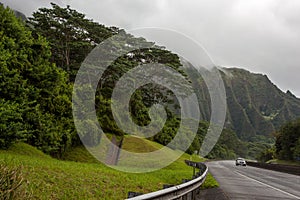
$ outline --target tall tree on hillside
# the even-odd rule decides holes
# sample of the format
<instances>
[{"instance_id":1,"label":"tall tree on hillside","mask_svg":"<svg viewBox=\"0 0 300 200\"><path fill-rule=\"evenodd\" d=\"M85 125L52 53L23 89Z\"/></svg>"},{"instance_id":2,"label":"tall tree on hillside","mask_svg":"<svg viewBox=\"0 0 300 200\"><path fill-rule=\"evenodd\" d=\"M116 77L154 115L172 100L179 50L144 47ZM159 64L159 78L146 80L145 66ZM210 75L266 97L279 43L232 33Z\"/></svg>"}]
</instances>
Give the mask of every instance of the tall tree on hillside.
<instances>
[{"instance_id":1,"label":"tall tree on hillside","mask_svg":"<svg viewBox=\"0 0 300 200\"><path fill-rule=\"evenodd\" d=\"M22 139L48 153L59 155L69 145L74 134L74 127L72 123L71 104L71 88L68 82L68 77L66 73L49 62L51 56L51 52L47 42L44 38L40 37L34 38L23 22L15 16L12 10L0 6L0 103L1 107L0 112L1 119L0 124L0 148L5 148L18 139Z\"/></svg>"},{"instance_id":2,"label":"tall tree on hillside","mask_svg":"<svg viewBox=\"0 0 300 200\"><path fill-rule=\"evenodd\" d=\"M41 8L36 12L33 13L33 17L29 18L29 22L33 27L33 32L41 35L47 38L50 43L52 51L52 61L56 63L57 66L63 68L70 74L73 80L81 64L90 51L98 44L105 39L120 31L116 28L108 28L84 17L86 16L69 7L63 8L53 3L51 3L52 8Z\"/></svg>"},{"instance_id":3,"label":"tall tree on hillside","mask_svg":"<svg viewBox=\"0 0 300 200\"><path fill-rule=\"evenodd\" d=\"M276 145L275 143L276 151L276 155L277 153L279 159L288 160L296 160L300 159L299 149L300 149L299 144L300 146L300 119L296 121L290 122L281 127L276 136Z\"/></svg>"}]
</instances>

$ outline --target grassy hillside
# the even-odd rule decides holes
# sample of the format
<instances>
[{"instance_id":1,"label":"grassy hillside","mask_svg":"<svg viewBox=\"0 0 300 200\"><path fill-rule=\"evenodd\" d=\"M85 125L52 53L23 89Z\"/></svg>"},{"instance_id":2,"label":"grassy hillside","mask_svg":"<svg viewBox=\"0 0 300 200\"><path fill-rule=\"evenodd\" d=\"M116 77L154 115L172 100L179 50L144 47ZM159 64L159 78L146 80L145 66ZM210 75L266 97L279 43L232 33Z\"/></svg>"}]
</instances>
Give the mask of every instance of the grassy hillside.
<instances>
[{"instance_id":1,"label":"grassy hillside","mask_svg":"<svg viewBox=\"0 0 300 200\"><path fill-rule=\"evenodd\" d=\"M161 189L164 184L179 184L182 179L191 178L192 174L192 169L184 164L185 159L201 160L195 157L191 158L189 155L185 154L177 161L165 168L155 172L140 174L132 174L120 172L112 169L104 165L96 160L91 156L87 152L83 147L79 147L68 153L65 158L72 161L62 161L54 159L42 153L33 147L22 143L18 143L8 150L4 150L0 151L0 162L4 163L9 166L22 165L24 177L28 182L27 186L27 190L32 191L33 195L33 199L123 199L127 197L128 191L132 191L145 193ZM148 147L145 149L154 149L158 148L157 144L144 140L142 145ZM218 185L210 176L209 181L206 185L210 187ZM136 139L128 138L128 141L135 140L135 148L138 148ZM129 141L127 145L131 146Z\"/></svg>"}]
</instances>

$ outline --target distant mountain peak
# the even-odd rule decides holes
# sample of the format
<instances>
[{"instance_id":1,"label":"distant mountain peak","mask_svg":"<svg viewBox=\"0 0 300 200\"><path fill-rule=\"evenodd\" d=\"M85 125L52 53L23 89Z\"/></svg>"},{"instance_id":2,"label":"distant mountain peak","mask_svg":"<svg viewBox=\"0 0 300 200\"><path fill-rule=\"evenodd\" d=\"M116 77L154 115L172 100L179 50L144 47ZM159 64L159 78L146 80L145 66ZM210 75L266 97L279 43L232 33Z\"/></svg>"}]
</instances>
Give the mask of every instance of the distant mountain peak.
<instances>
[{"instance_id":1,"label":"distant mountain peak","mask_svg":"<svg viewBox=\"0 0 300 200\"><path fill-rule=\"evenodd\" d=\"M297 98L289 89L288 91L287 89L286 94L292 97Z\"/></svg>"},{"instance_id":2,"label":"distant mountain peak","mask_svg":"<svg viewBox=\"0 0 300 200\"><path fill-rule=\"evenodd\" d=\"M273 132L286 122L300 118L300 99L299 99L289 91L285 92L281 91L275 84L271 82L267 75L258 73L253 73L245 69L234 67L230 68L226 67L219 67L220 72L225 86L227 103L227 116L225 126L227 128L233 129L241 139L248 141L260 135L270 137ZM201 100L201 112L203 119L208 120L210 119L209 93L203 81L197 81L204 84L197 89L198 96Z\"/></svg>"},{"instance_id":3,"label":"distant mountain peak","mask_svg":"<svg viewBox=\"0 0 300 200\"><path fill-rule=\"evenodd\" d=\"M11 8L14 12L15 16L22 19L24 21L28 20L27 19L26 15L21 12L17 10L15 10ZM4 6L5 5L1 2L0 1L0 6Z\"/></svg>"},{"instance_id":4,"label":"distant mountain peak","mask_svg":"<svg viewBox=\"0 0 300 200\"><path fill-rule=\"evenodd\" d=\"M227 69L229 68L225 68L223 67L218 69L223 72L228 78L233 78L233 75L230 70Z\"/></svg>"},{"instance_id":5,"label":"distant mountain peak","mask_svg":"<svg viewBox=\"0 0 300 200\"><path fill-rule=\"evenodd\" d=\"M15 15L16 15L16 17L20 18L24 21L28 20L27 19L26 15L19 11L15 10L13 10Z\"/></svg>"},{"instance_id":6,"label":"distant mountain peak","mask_svg":"<svg viewBox=\"0 0 300 200\"><path fill-rule=\"evenodd\" d=\"M243 69L237 68L226 68L222 77L225 85L228 103L228 119L232 125L232 127L240 137L247 140L256 135L263 135L267 136L286 122L300 117L300 100L289 91L285 92L281 91L275 84L271 82L267 75L257 73L253 73ZM230 72L230 77L226 76Z\"/></svg>"}]
</instances>

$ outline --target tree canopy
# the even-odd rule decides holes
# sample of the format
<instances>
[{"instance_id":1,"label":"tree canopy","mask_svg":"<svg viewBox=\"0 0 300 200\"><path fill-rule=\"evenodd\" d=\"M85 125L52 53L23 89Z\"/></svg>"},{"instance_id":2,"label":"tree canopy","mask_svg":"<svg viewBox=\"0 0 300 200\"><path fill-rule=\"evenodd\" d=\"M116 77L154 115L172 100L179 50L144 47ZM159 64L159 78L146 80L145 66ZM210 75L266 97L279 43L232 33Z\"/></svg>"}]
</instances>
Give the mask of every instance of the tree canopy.
<instances>
[{"instance_id":1,"label":"tree canopy","mask_svg":"<svg viewBox=\"0 0 300 200\"><path fill-rule=\"evenodd\" d=\"M33 13L33 17L29 18L29 22L34 32L45 37L49 42L52 52L51 61L55 63L59 67L65 70L69 73L73 81L79 68L82 62L95 46L105 39L117 33L120 30L114 27L110 28L106 27L86 18L84 14L80 13L75 10L70 8L70 6L63 8L53 3L51 3L52 8L41 8L37 11Z\"/></svg>"},{"instance_id":2,"label":"tree canopy","mask_svg":"<svg viewBox=\"0 0 300 200\"><path fill-rule=\"evenodd\" d=\"M1 106L0 113L1 118L0 127L1 127L0 140L1 148L6 148L15 141L21 139L39 148L48 153L59 154L69 145L74 131L71 118L71 103L70 99L71 93L71 88L68 82L68 75L50 62L51 53L49 45L45 38L39 36L33 37L23 21L15 16L12 10L0 6L0 102Z\"/></svg>"},{"instance_id":3,"label":"tree canopy","mask_svg":"<svg viewBox=\"0 0 300 200\"><path fill-rule=\"evenodd\" d=\"M288 160L300 160L300 120L295 120L297 121L290 122L282 126L276 134L276 143L275 145L276 149L276 153L279 159Z\"/></svg>"}]
</instances>

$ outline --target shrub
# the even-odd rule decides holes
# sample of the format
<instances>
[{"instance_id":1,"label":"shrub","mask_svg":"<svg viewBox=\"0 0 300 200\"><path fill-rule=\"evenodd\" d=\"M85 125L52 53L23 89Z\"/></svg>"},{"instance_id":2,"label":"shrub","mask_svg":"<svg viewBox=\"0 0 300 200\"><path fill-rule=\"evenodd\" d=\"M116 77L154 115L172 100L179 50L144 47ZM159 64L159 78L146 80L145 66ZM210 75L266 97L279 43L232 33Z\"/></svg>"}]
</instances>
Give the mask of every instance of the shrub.
<instances>
[{"instance_id":1,"label":"shrub","mask_svg":"<svg viewBox=\"0 0 300 200\"><path fill-rule=\"evenodd\" d=\"M22 172L22 166L9 166L2 162L0 162L0 199L3 200L24 199L30 199L31 195L31 193L26 190L26 187Z\"/></svg>"}]
</instances>

